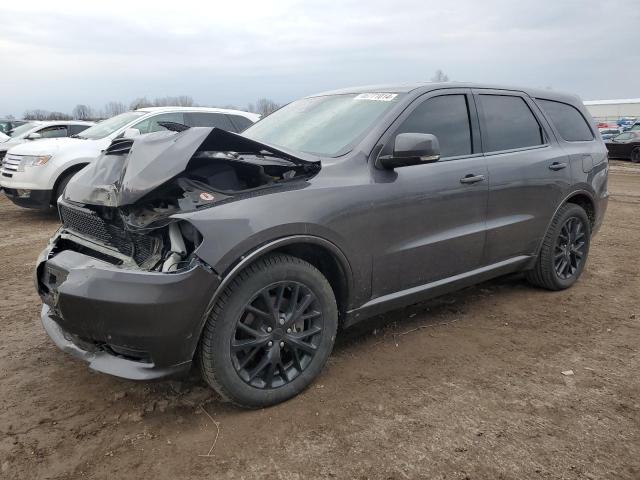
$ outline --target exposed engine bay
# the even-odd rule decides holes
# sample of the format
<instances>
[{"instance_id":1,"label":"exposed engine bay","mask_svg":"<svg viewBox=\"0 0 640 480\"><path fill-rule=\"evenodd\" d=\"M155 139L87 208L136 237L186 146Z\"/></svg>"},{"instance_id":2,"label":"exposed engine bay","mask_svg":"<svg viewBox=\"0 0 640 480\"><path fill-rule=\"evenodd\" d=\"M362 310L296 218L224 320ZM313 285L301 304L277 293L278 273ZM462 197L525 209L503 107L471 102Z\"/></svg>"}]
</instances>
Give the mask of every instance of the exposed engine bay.
<instances>
[{"instance_id":1,"label":"exposed engine bay","mask_svg":"<svg viewBox=\"0 0 640 480\"><path fill-rule=\"evenodd\" d=\"M176 272L188 267L194 259L192 254L202 241L201 234L189 223L171 216L175 214L211 207L249 195L261 194L280 186L311 177L320 170L320 163L297 158L274 148L219 129L195 128L177 132L160 132L138 138L114 140L101 157L73 178L58 206L63 225L56 240L56 251L71 249L123 267L168 273ZM227 149L234 146L240 147L239 151ZM216 145L226 149L217 151Z\"/></svg>"}]
</instances>

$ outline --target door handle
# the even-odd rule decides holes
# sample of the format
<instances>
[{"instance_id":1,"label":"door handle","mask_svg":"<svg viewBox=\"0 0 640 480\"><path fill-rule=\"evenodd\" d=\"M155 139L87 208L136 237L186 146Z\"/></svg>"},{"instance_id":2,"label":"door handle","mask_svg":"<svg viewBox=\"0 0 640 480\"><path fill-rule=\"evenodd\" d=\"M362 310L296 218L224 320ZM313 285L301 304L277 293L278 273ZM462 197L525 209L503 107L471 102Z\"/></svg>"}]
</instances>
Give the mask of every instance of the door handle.
<instances>
[{"instance_id":1,"label":"door handle","mask_svg":"<svg viewBox=\"0 0 640 480\"><path fill-rule=\"evenodd\" d=\"M555 171L561 170L567 167L567 164L565 163L553 162L550 166L549 164L549 169Z\"/></svg>"},{"instance_id":2,"label":"door handle","mask_svg":"<svg viewBox=\"0 0 640 480\"><path fill-rule=\"evenodd\" d=\"M483 175L477 175L469 174L464 177L460 179L460 183L465 184L471 184L479 182L485 180L485 176Z\"/></svg>"}]
</instances>

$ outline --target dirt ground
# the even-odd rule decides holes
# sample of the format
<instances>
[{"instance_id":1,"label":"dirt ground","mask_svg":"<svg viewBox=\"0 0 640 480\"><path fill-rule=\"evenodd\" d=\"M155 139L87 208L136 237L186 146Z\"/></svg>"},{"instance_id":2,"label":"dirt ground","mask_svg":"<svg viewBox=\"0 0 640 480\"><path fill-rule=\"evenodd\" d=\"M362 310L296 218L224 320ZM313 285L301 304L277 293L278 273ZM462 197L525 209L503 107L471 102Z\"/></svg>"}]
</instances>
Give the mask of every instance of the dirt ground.
<instances>
[{"instance_id":1,"label":"dirt ground","mask_svg":"<svg viewBox=\"0 0 640 480\"><path fill-rule=\"evenodd\" d=\"M556 294L529 287L519 275L504 278L389 314L355 330L342 333L325 372L304 394L282 405L259 411L243 411L220 402L195 375L182 381L137 383L90 372L84 363L62 353L48 340L39 323L39 301L31 282L35 258L57 226L56 214L21 210L3 198L0 202L0 443L0 478L15 479L145 478L164 479L216 478L497 479L640 479L640 166L613 161L610 179L611 198L605 224L593 243L586 270L576 287ZM573 377L561 374L573 369Z\"/></svg>"}]
</instances>

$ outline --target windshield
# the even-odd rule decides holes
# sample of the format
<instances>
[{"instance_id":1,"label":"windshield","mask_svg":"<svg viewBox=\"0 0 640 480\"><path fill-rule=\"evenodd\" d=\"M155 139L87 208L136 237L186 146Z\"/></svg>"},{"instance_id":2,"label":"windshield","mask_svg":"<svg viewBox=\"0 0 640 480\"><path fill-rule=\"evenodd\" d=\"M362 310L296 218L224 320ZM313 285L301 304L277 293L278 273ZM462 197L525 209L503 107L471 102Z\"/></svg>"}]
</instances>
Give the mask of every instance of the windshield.
<instances>
[{"instance_id":1,"label":"windshield","mask_svg":"<svg viewBox=\"0 0 640 480\"><path fill-rule=\"evenodd\" d=\"M261 120L243 132L242 135L254 140L290 149L328 157L337 156L348 152L382 115L396 104L402 95L393 93L364 93L323 96L302 99L291 103Z\"/></svg>"},{"instance_id":2,"label":"windshield","mask_svg":"<svg viewBox=\"0 0 640 480\"><path fill-rule=\"evenodd\" d=\"M83 131L76 136L80 138L93 139L101 139L109 135L136 119L144 115L147 112L126 112L103 121Z\"/></svg>"},{"instance_id":3,"label":"windshield","mask_svg":"<svg viewBox=\"0 0 640 480\"><path fill-rule=\"evenodd\" d=\"M39 124L33 123L26 123L24 124L19 126L13 129L10 133L10 137L16 139L14 138L18 138L27 133L38 125Z\"/></svg>"}]
</instances>

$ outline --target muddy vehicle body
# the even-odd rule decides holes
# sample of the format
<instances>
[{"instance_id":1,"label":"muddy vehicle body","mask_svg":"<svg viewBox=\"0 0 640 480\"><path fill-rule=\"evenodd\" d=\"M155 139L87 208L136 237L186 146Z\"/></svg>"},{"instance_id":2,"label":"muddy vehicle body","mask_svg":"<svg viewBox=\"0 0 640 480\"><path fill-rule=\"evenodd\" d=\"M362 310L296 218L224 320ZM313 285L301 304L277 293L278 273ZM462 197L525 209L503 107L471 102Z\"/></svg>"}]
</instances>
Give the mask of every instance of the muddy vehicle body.
<instances>
[{"instance_id":1,"label":"muddy vehicle body","mask_svg":"<svg viewBox=\"0 0 640 480\"><path fill-rule=\"evenodd\" d=\"M304 389L320 371L329 356L337 331L372 316L501 275L523 270L533 284L553 290L570 287L584 269L591 235L600 227L607 204L607 152L580 100L572 95L466 84L433 84L355 88L314 95L289 104L238 135L217 129L166 126L171 130L113 142L100 158L71 180L58 206L63 224L37 262L36 284L43 301L42 320L46 331L60 348L88 362L94 370L134 379L152 379L185 372L197 361L207 382L225 398L243 406L260 407L286 400Z\"/></svg>"}]
</instances>

